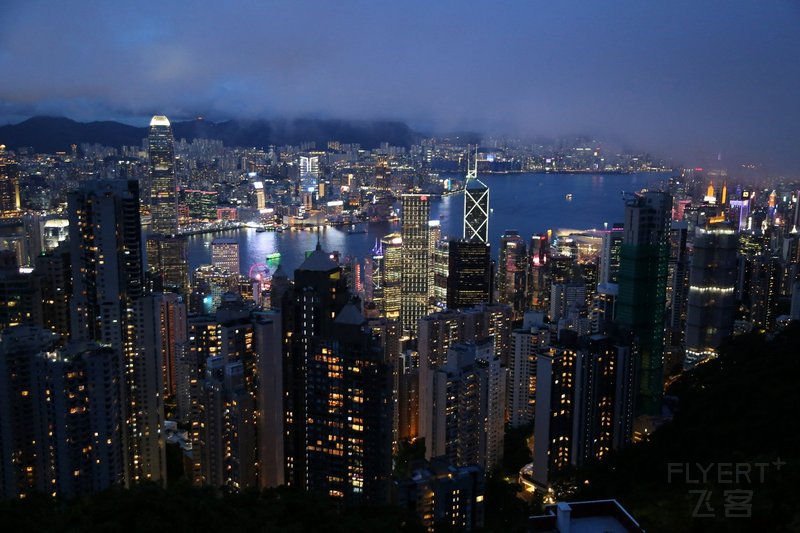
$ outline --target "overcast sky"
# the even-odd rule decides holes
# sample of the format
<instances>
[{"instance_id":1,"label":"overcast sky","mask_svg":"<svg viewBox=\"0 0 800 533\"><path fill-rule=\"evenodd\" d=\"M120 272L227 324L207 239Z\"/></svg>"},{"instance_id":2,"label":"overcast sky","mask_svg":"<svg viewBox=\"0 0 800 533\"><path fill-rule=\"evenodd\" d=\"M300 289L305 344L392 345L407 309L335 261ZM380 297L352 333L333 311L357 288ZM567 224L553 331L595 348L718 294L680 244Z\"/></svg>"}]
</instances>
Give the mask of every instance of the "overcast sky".
<instances>
[{"instance_id":1,"label":"overcast sky","mask_svg":"<svg viewBox=\"0 0 800 533\"><path fill-rule=\"evenodd\" d=\"M3 0L0 15L0 123L15 122L36 114L62 115L81 120L112 118L145 125L150 114L163 113L178 119L200 114L215 120L240 117L398 118L425 132L466 129L523 136L595 135L623 141L661 155L682 158L687 164L704 164L722 154L723 162L749 161L796 176L800 174L800 3L796 0L606 0L366 2L330 1L215 2L205 1L46 2Z\"/></svg>"}]
</instances>

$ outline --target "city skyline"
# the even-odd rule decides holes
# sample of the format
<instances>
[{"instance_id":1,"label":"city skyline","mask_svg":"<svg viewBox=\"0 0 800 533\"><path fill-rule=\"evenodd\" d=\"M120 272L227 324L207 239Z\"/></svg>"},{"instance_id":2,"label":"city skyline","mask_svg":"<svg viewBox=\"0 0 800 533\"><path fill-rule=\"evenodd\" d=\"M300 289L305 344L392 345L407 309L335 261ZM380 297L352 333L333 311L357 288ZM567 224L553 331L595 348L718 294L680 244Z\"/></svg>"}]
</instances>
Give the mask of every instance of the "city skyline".
<instances>
[{"instance_id":1,"label":"city skyline","mask_svg":"<svg viewBox=\"0 0 800 533\"><path fill-rule=\"evenodd\" d=\"M223 6L206 2L144 3L136 6L13 4L0 22L0 124L20 113L69 113L83 120L110 116L147 127L40 116L0 128L0 516L15 530L230 530L467 532L494 531L785 531L800 523L800 497L794 488L800 467L800 421L797 417L800 328L800 167L795 90L800 78L793 56L798 3L731 2L648 4L633 1L481 4L323 4L315 1Z\"/></svg>"}]
</instances>

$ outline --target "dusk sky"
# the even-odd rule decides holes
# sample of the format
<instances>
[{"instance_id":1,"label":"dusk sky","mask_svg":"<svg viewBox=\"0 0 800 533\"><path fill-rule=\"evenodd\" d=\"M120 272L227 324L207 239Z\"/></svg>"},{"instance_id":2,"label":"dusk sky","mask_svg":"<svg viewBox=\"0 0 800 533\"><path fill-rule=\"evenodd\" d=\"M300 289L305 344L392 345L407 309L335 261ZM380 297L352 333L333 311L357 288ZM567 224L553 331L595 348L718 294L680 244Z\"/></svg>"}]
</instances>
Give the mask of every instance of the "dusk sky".
<instances>
[{"instance_id":1,"label":"dusk sky","mask_svg":"<svg viewBox=\"0 0 800 533\"><path fill-rule=\"evenodd\" d=\"M726 165L746 160L796 177L800 168L800 2L793 0L548 1L488 2L208 2L45 2L5 0L0 17L0 123L16 122L37 114L61 115L80 120L115 119L145 126L150 115L161 112L179 120L201 114L210 119L273 117L389 118L401 120L426 133L463 129L523 136L598 135L689 164L707 164L721 154Z\"/></svg>"}]
</instances>

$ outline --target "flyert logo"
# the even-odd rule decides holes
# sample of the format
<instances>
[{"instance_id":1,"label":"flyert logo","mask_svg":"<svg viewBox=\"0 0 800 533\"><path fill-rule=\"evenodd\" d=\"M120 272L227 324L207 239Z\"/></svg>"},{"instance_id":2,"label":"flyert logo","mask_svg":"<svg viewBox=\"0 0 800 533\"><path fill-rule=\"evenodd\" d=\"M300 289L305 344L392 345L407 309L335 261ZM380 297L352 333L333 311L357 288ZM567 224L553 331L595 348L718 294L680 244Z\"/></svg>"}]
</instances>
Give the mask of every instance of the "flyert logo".
<instances>
[{"instance_id":1,"label":"flyert logo","mask_svg":"<svg viewBox=\"0 0 800 533\"><path fill-rule=\"evenodd\" d=\"M676 462L667 464L667 480L668 484L681 483L692 486L727 485L732 486L722 492L724 518L751 518L754 489L742 488L764 483L768 472L773 469L778 473L786 463L779 458L772 462L754 462L684 463ZM694 518L716 518L718 514L714 504L714 492L706 487L687 491L696 499L690 514Z\"/></svg>"}]
</instances>

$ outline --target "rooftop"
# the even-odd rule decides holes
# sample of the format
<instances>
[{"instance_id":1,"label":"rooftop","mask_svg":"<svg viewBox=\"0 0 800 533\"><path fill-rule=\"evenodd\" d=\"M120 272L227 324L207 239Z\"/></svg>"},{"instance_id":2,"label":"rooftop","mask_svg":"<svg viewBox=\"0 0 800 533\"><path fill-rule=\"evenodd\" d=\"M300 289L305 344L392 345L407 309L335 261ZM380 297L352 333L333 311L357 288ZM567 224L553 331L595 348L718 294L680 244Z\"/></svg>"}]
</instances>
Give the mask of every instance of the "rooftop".
<instances>
[{"instance_id":1,"label":"rooftop","mask_svg":"<svg viewBox=\"0 0 800 533\"><path fill-rule=\"evenodd\" d=\"M322 250L320 244L318 243L316 248L305 260L298 268L298 270L323 272L327 272L338 268L338 264L332 260L326 252Z\"/></svg>"}]
</instances>

